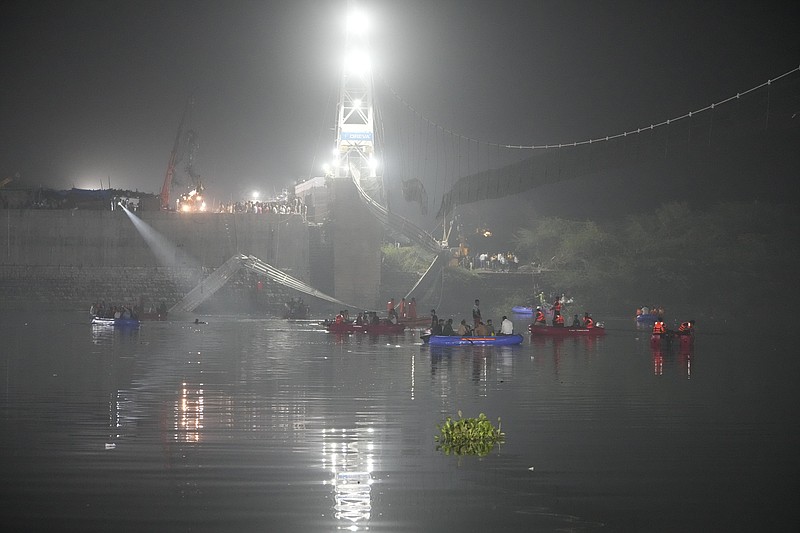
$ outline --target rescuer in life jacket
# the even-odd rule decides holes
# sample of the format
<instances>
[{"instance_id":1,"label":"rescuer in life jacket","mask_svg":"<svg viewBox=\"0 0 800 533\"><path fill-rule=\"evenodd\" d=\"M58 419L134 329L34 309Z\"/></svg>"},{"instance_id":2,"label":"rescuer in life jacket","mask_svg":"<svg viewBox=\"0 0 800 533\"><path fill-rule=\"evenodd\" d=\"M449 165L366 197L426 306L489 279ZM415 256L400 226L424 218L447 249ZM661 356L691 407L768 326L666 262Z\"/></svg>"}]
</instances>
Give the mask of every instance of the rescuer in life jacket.
<instances>
[{"instance_id":1,"label":"rescuer in life jacket","mask_svg":"<svg viewBox=\"0 0 800 533\"><path fill-rule=\"evenodd\" d=\"M584 315L583 320L583 327L589 329L593 328L595 327L595 323L593 319L587 311Z\"/></svg>"},{"instance_id":2,"label":"rescuer in life jacket","mask_svg":"<svg viewBox=\"0 0 800 533\"><path fill-rule=\"evenodd\" d=\"M564 319L560 312L556 311L553 318L553 326L558 327L563 327L565 326Z\"/></svg>"},{"instance_id":3,"label":"rescuer in life jacket","mask_svg":"<svg viewBox=\"0 0 800 533\"><path fill-rule=\"evenodd\" d=\"M552 305L551 307L554 313L556 313L560 314L562 309L561 297L560 296L556 296L555 300Z\"/></svg>"},{"instance_id":4,"label":"rescuer in life jacket","mask_svg":"<svg viewBox=\"0 0 800 533\"><path fill-rule=\"evenodd\" d=\"M667 335L667 329L665 323L659 319L654 322L652 333L654 335Z\"/></svg>"},{"instance_id":5,"label":"rescuer in life jacket","mask_svg":"<svg viewBox=\"0 0 800 533\"><path fill-rule=\"evenodd\" d=\"M677 334L680 335L694 335L694 325L695 321L693 319L688 321L680 323L680 325Z\"/></svg>"},{"instance_id":6,"label":"rescuer in life jacket","mask_svg":"<svg viewBox=\"0 0 800 533\"><path fill-rule=\"evenodd\" d=\"M546 318L544 313L541 307L537 307L535 312L534 319L534 326L546 326Z\"/></svg>"}]
</instances>

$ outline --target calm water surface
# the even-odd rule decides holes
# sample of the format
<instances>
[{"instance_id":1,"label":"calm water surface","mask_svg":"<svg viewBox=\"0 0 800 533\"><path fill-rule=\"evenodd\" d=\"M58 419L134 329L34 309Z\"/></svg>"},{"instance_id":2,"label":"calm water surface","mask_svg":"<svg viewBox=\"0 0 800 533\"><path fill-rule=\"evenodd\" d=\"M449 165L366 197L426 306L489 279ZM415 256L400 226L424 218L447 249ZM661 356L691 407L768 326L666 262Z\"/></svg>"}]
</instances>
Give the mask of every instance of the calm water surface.
<instances>
[{"instance_id":1,"label":"calm water surface","mask_svg":"<svg viewBox=\"0 0 800 533\"><path fill-rule=\"evenodd\" d=\"M610 323L606 338L529 341L519 347L430 349L412 331L397 337L335 336L308 322L238 317L204 317L208 325L186 321L147 322L134 331L92 327L83 313L20 314L0 313L2 392L0 427L3 524L19 531L301 531L794 531L800 519L796 504L800 471L797 380L800 375L796 347L788 338L699 334L693 351L652 352L646 336L628 322ZM507 441L485 458L445 456L435 445L436 425L461 410L465 416L501 417Z\"/></svg>"}]
</instances>

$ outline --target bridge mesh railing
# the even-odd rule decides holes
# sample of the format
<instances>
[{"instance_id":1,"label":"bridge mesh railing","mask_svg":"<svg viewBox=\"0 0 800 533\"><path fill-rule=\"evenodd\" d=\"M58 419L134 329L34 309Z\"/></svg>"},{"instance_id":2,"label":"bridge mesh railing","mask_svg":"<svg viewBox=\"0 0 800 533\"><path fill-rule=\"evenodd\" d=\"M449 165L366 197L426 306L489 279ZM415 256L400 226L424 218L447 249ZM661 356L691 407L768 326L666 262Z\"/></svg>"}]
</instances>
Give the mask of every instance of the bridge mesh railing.
<instances>
[{"instance_id":1,"label":"bridge mesh railing","mask_svg":"<svg viewBox=\"0 0 800 533\"><path fill-rule=\"evenodd\" d=\"M372 214L384 224L401 233L407 237L413 242L436 254L446 250L446 245L435 239L432 235L404 217L388 211L385 207L370 197L361 186L358 178L354 174L353 181L360 196Z\"/></svg>"},{"instance_id":2,"label":"bridge mesh railing","mask_svg":"<svg viewBox=\"0 0 800 533\"><path fill-rule=\"evenodd\" d=\"M220 289L242 266L242 260L247 257L241 254L236 254L224 263L211 274L203 280L194 288L180 301L171 307L168 311L169 313L178 312L191 312L207 299Z\"/></svg>"},{"instance_id":3,"label":"bridge mesh railing","mask_svg":"<svg viewBox=\"0 0 800 533\"><path fill-rule=\"evenodd\" d=\"M252 255L236 254L203 280L180 301L169 309L169 313L178 312L191 312L221 288L237 271L243 267L262 275L275 282L308 295L351 309L370 310L366 308L346 303L326 294L287 274Z\"/></svg>"},{"instance_id":4,"label":"bridge mesh railing","mask_svg":"<svg viewBox=\"0 0 800 533\"><path fill-rule=\"evenodd\" d=\"M265 276L271 280L298 291L311 296L352 309L359 309L363 310L367 308L346 303L339 300L318 290L272 266L252 255L250 256L243 256L242 262L242 266Z\"/></svg>"}]
</instances>

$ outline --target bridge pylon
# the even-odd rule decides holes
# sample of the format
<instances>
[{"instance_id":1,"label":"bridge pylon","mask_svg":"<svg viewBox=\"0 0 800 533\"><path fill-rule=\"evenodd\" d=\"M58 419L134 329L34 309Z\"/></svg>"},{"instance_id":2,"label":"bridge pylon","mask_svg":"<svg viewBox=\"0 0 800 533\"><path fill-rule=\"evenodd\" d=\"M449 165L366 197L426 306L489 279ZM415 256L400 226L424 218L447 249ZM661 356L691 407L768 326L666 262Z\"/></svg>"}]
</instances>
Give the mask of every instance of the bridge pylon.
<instances>
[{"instance_id":1,"label":"bridge pylon","mask_svg":"<svg viewBox=\"0 0 800 533\"><path fill-rule=\"evenodd\" d=\"M330 172L334 178L349 178L357 182L373 199L385 204L385 197L377 150L374 86L370 53L368 20L350 2L345 41L345 55L341 74L337 112L336 135L333 152L333 162Z\"/></svg>"}]
</instances>

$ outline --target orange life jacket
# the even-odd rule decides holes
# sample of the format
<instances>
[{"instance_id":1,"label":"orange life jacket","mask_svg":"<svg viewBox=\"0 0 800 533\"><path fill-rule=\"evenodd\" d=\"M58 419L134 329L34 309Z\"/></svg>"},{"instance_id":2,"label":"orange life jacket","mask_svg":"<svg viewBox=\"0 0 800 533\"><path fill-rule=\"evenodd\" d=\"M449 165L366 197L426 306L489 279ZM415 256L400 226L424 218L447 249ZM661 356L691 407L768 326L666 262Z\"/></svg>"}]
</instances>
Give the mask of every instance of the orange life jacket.
<instances>
[{"instance_id":1,"label":"orange life jacket","mask_svg":"<svg viewBox=\"0 0 800 533\"><path fill-rule=\"evenodd\" d=\"M585 317L584 320L584 327L588 329L594 327L594 322L592 318L590 317Z\"/></svg>"},{"instance_id":2,"label":"orange life jacket","mask_svg":"<svg viewBox=\"0 0 800 533\"><path fill-rule=\"evenodd\" d=\"M663 321L656 321L654 324L652 332L654 334L664 334L666 333L666 329L665 325Z\"/></svg>"},{"instance_id":3,"label":"orange life jacket","mask_svg":"<svg viewBox=\"0 0 800 533\"><path fill-rule=\"evenodd\" d=\"M563 326L564 324L564 320L563 316L559 314L555 316L554 321L556 325Z\"/></svg>"},{"instance_id":4,"label":"orange life jacket","mask_svg":"<svg viewBox=\"0 0 800 533\"><path fill-rule=\"evenodd\" d=\"M691 332L692 328L692 324L689 322L684 322L680 324L679 328L679 332Z\"/></svg>"},{"instance_id":5,"label":"orange life jacket","mask_svg":"<svg viewBox=\"0 0 800 533\"><path fill-rule=\"evenodd\" d=\"M538 322L545 322L546 320L544 313L540 310L537 310L536 313L535 321Z\"/></svg>"}]
</instances>

